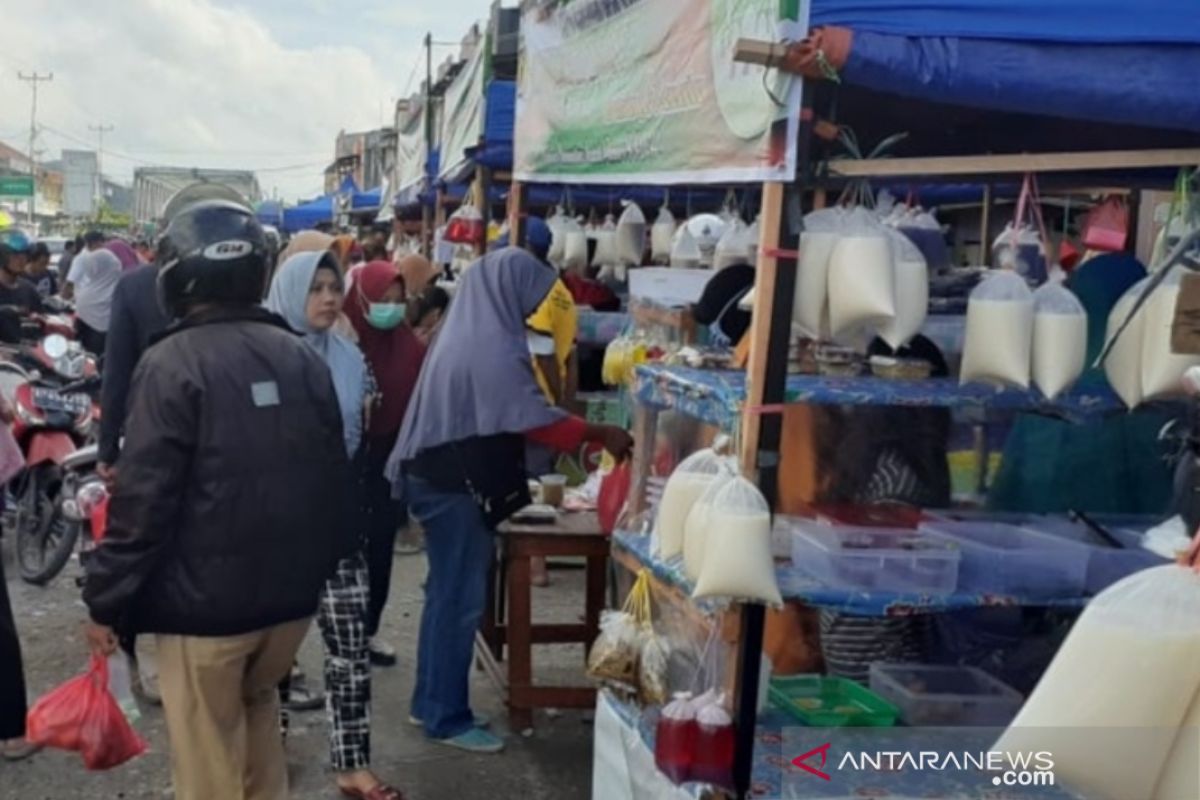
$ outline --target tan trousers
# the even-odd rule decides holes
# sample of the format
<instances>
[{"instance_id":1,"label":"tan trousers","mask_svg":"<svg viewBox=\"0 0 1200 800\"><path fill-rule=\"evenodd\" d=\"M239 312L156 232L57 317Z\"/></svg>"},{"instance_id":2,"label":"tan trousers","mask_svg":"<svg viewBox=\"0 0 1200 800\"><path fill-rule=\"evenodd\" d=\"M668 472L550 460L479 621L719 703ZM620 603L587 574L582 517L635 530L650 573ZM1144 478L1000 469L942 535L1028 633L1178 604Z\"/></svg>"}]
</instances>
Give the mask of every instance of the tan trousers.
<instances>
[{"instance_id":1,"label":"tan trousers","mask_svg":"<svg viewBox=\"0 0 1200 800\"><path fill-rule=\"evenodd\" d=\"M311 621L305 619L242 635L227 637L200 637L165 635L157 636L159 679L171 747L171 764L176 800L288 800L286 760L280 730L277 685L288 674Z\"/></svg>"}]
</instances>

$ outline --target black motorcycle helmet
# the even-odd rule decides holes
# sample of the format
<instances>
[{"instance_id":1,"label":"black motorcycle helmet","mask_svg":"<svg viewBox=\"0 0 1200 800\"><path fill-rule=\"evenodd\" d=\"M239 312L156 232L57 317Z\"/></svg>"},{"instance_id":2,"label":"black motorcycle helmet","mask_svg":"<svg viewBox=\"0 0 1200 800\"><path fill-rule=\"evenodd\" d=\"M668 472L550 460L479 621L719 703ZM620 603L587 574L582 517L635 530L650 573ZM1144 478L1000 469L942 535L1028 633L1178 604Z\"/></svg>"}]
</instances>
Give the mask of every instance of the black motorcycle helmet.
<instances>
[{"instance_id":1,"label":"black motorcycle helmet","mask_svg":"<svg viewBox=\"0 0 1200 800\"><path fill-rule=\"evenodd\" d=\"M183 317L196 304L253 305L261 301L267 275L267 247L263 231L252 211L243 205L223 200L210 200L196 203L176 213L160 239L156 258L159 268L157 281L159 304L168 315L175 318Z\"/></svg>"}]
</instances>

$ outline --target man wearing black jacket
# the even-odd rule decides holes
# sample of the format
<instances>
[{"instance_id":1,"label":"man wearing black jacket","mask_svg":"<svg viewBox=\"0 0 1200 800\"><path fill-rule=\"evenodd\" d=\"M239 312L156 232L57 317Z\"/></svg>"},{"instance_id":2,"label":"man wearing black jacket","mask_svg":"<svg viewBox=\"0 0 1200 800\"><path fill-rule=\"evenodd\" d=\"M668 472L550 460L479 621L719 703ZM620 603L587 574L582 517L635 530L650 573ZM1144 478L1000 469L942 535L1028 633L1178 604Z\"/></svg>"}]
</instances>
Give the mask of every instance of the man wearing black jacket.
<instances>
[{"instance_id":1,"label":"man wearing black jacket","mask_svg":"<svg viewBox=\"0 0 1200 800\"><path fill-rule=\"evenodd\" d=\"M161 690L171 747L176 800L240 797L250 800L281 800L287 796L286 764L278 729L277 683L287 674L316 609L319 591L339 557L354 548L347 520L352 477L342 441L340 413L330 374L323 361L279 319L258 307L266 274L264 236L251 211L232 202L212 201L192 205L173 218L160 244L158 286L166 314L179 320L144 355L134 374L124 448L114 485L106 537L88 561L84 597L92 618L87 634L94 651L109 655L115 648L114 625L157 635Z\"/></svg>"}]
</instances>

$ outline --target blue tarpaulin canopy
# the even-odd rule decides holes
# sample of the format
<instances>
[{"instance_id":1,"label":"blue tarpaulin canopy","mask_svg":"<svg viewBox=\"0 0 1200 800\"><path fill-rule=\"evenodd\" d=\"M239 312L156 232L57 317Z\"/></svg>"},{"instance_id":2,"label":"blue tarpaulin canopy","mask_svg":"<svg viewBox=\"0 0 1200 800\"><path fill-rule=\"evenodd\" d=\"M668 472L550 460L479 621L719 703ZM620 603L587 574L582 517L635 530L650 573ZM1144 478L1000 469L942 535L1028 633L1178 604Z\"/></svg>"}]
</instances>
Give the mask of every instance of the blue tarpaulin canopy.
<instances>
[{"instance_id":1,"label":"blue tarpaulin canopy","mask_svg":"<svg viewBox=\"0 0 1200 800\"><path fill-rule=\"evenodd\" d=\"M908 0L812 0L811 26L836 25L859 31L907 37L947 37L1034 42L1113 44L1154 43L1200 44L1200 5L1194 0L922 0L918 4ZM1000 66L982 64L980 68Z\"/></svg>"},{"instance_id":2,"label":"blue tarpaulin canopy","mask_svg":"<svg viewBox=\"0 0 1200 800\"><path fill-rule=\"evenodd\" d=\"M331 193L291 208L284 209L282 229L290 233L311 228L321 223L327 223L333 221L334 211L334 197Z\"/></svg>"}]
</instances>

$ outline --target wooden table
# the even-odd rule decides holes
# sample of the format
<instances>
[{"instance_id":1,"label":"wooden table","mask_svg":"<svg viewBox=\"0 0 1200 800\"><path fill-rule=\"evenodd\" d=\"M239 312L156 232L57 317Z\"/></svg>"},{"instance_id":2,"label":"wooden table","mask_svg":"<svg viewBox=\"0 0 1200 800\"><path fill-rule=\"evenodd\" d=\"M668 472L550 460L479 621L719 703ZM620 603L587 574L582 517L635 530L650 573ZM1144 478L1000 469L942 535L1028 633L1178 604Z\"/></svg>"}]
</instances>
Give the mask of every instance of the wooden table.
<instances>
[{"instance_id":1,"label":"wooden table","mask_svg":"<svg viewBox=\"0 0 1200 800\"><path fill-rule=\"evenodd\" d=\"M600 614L605 605L610 541L602 532L594 512L562 513L555 523L530 525L505 522L499 529L497 560L488 594L488 604L476 642L477 661L505 693L513 730L523 731L532 728L532 713L534 708L593 708L595 703L595 689L591 686L554 687L534 686L532 672L532 646L536 644L578 643L584 644L584 657L598 633ZM586 557L586 600L583 624L532 624L531 559L535 557L569 557ZM508 649L506 671L501 668L505 644Z\"/></svg>"}]
</instances>

